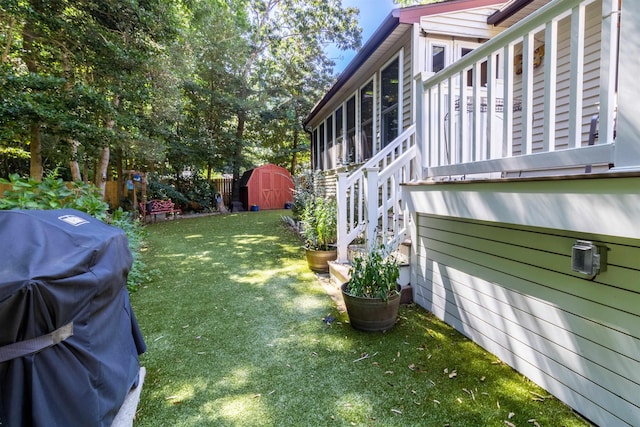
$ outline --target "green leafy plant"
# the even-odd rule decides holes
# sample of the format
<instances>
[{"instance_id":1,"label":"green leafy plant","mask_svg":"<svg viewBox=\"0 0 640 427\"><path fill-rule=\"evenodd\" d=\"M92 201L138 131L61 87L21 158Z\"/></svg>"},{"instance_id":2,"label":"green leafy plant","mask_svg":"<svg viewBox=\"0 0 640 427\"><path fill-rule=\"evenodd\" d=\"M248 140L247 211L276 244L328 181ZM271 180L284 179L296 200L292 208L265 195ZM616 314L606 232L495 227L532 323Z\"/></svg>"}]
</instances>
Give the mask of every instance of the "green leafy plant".
<instances>
[{"instance_id":1,"label":"green leafy plant","mask_svg":"<svg viewBox=\"0 0 640 427\"><path fill-rule=\"evenodd\" d=\"M16 174L9 175L9 180L0 179L0 183L10 184L13 189L5 191L4 196L0 200L0 210L19 209L56 209L71 208L85 212L103 221L107 220L108 204L102 200L100 190L95 186L81 182L65 183L58 175L57 168L44 177L42 181L38 181L31 178L22 178Z\"/></svg>"},{"instance_id":2,"label":"green leafy plant","mask_svg":"<svg viewBox=\"0 0 640 427\"><path fill-rule=\"evenodd\" d=\"M366 298L379 298L386 300L392 295L398 293L397 288L397 280L399 276L399 265L397 260L393 256L389 256L382 246L363 255L358 255L354 258L350 271L350 278L347 288L347 292L351 295Z\"/></svg>"},{"instance_id":3,"label":"green leafy plant","mask_svg":"<svg viewBox=\"0 0 640 427\"><path fill-rule=\"evenodd\" d=\"M22 178L16 174L10 175L9 180L0 179L1 183L10 184L12 188L6 191L0 201L0 210L23 209L29 210L38 209L46 210L70 208L84 212L100 220L122 229L127 236L129 247L133 257L133 264L127 279L127 288L131 293L139 284L148 280L150 275L146 270L146 266L140 256L141 248L145 235L145 230L139 222L120 208L109 215L108 211L109 205L103 201L99 188L82 182L67 183L57 176L57 169L45 176L41 182L30 178Z\"/></svg>"},{"instance_id":4,"label":"green leafy plant","mask_svg":"<svg viewBox=\"0 0 640 427\"><path fill-rule=\"evenodd\" d=\"M122 229L127 236L129 248L132 254L133 260L132 266L127 278L127 287L130 293L136 290L139 284L149 281L151 278L151 274L148 270L146 264L141 256L141 251L146 235L146 230L139 221L134 218L130 212L123 211L122 208L117 208L112 214L108 222L112 225Z\"/></svg>"},{"instance_id":5,"label":"green leafy plant","mask_svg":"<svg viewBox=\"0 0 640 427\"><path fill-rule=\"evenodd\" d=\"M315 198L314 184L315 180L315 173L308 171L293 178L294 184L292 208L292 217L296 220L302 220L305 209L308 204L312 203Z\"/></svg>"},{"instance_id":6,"label":"green leafy plant","mask_svg":"<svg viewBox=\"0 0 640 427\"><path fill-rule=\"evenodd\" d=\"M337 236L337 205L335 199L331 198L328 199L316 197L307 203L302 213L303 229L303 235L305 239L305 245L307 249L322 250L330 250L330 246L336 242Z\"/></svg>"}]
</instances>

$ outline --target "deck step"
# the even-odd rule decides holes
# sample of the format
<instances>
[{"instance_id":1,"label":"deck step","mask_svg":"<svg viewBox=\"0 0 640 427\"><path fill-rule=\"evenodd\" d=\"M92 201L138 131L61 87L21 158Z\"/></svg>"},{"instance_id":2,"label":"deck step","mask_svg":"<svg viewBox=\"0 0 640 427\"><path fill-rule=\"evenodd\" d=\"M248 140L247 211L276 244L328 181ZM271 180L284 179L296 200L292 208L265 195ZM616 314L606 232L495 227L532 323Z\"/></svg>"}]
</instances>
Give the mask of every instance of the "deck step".
<instances>
[{"instance_id":1,"label":"deck step","mask_svg":"<svg viewBox=\"0 0 640 427\"><path fill-rule=\"evenodd\" d=\"M340 286L349 280L349 273L350 265L348 264L341 263L334 261L329 261L329 273L331 278L336 285Z\"/></svg>"}]
</instances>

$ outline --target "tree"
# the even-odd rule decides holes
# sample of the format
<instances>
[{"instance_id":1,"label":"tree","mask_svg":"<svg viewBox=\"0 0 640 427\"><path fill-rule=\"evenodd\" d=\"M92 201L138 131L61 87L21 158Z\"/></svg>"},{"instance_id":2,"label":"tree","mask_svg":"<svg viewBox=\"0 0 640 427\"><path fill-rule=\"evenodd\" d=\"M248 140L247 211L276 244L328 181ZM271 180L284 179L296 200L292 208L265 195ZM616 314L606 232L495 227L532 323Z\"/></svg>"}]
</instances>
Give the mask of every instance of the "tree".
<instances>
[{"instance_id":1,"label":"tree","mask_svg":"<svg viewBox=\"0 0 640 427\"><path fill-rule=\"evenodd\" d=\"M328 64L323 48L326 44L335 43L340 49L357 49L361 42L360 29L357 25L357 8L343 8L340 0L249 0L249 21L251 25L245 36L250 48L243 65L235 71L237 78L240 83L238 98L239 102L235 111L236 123L235 144L232 156L232 171L235 182L233 197L235 201L239 196L239 180L243 159L244 137L247 121L264 94L273 93L272 89L273 77L270 81L262 79L264 75L299 78L304 77L304 73L295 72L291 74L279 73L278 69L283 64L311 58L321 58L319 63ZM317 74L319 81L325 80L322 76L327 70L323 67ZM261 116L253 116L257 121ZM272 100L270 107L275 107Z\"/></svg>"},{"instance_id":2,"label":"tree","mask_svg":"<svg viewBox=\"0 0 640 427\"><path fill-rule=\"evenodd\" d=\"M185 169L210 176L213 171L232 172L237 181L242 170L264 160L273 161L295 172L300 156L308 149L308 136L300 126L305 115L333 79L332 62L324 55L324 45L332 43L344 49L358 48L361 39L354 8L343 8L339 0L181 0L172 3L161 0L5 0L0 7L0 90L4 97L0 107L0 165L10 174L30 160L30 175L41 179L43 169L58 168L65 179L92 181L99 186L114 172L120 180L129 169L169 172L179 179Z\"/></svg>"},{"instance_id":3,"label":"tree","mask_svg":"<svg viewBox=\"0 0 640 427\"><path fill-rule=\"evenodd\" d=\"M137 144L149 139L150 135L141 133L147 129L146 120L152 117L157 108L151 103L158 82L153 71L160 63L159 57L165 42L175 37L175 11L165 2L158 0L140 2L72 0L10 0L0 10L3 19L10 23L3 28L3 69L4 85L12 88L0 113L0 123L12 123L10 131L0 134L3 146L29 146L31 159L30 176L42 178L43 163L42 150L62 149L64 143L75 175L79 169L72 166L82 152L87 162L95 162L98 166L94 172L94 180L98 185L104 182L111 147L136 139Z\"/></svg>"},{"instance_id":4,"label":"tree","mask_svg":"<svg viewBox=\"0 0 640 427\"><path fill-rule=\"evenodd\" d=\"M238 103L239 83L235 71L241 66L249 50L246 41L241 37L248 29L244 2L238 1L222 2L207 0L193 1L189 10L187 30L188 38L183 45L183 49L187 50L193 59L191 72L183 81L181 85L184 98L182 116L178 137L170 147L169 158L176 172L186 167L197 169L205 169L209 177L213 169L222 170L226 167L235 145L235 129L234 112Z\"/></svg>"}]
</instances>

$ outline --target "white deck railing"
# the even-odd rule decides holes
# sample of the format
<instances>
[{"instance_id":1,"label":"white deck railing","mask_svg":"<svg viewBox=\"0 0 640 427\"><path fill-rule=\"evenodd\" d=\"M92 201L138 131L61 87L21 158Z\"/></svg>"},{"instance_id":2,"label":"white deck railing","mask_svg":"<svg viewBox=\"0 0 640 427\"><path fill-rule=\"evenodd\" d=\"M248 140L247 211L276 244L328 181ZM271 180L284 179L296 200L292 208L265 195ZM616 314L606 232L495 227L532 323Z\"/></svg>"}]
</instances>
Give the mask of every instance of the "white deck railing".
<instances>
[{"instance_id":1,"label":"white deck railing","mask_svg":"<svg viewBox=\"0 0 640 427\"><path fill-rule=\"evenodd\" d=\"M427 178L469 177L475 174L499 173L503 176L510 171L557 170L594 164L605 165L613 163L615 122L618 0L564 0L552 2L435 75L424 73L418 77L418 114L417 133L422 140L420 144L422 163ZM597 144L589 144L589 122L594 115L599 115ZM486 82L481 82L481 68L486 68ZM594 35L602 37L600 43L593 43ZM514 69L521 61L522 70Z\"/></svg>"},{"instance_id":2,"label":"white deck railing","mask_svg":"<svg viewBox=\"0 0 640 427\"><path fill-rule=\"evenodd\" d=\"M389 250L396 249L407 231L406 221L409 217L406 205L402 200L401 184L418 178L417 150L415 142L415 126L413 125L356 170L350 173L339 173L337 183L338 221L338 262L347 262L348 247L357 237L363 237L369 246L379 243L386 245Z\"/></svg>"},{"instance_id":3,"label":"white deck railing","mask_svg":"<svg viewBox=\"0 0 640 427\"><path fill-rule=\"evenodd\" d=\"M572 173L591 170L591 165L606 167L615 161L616 93L618 38L618 0L564 0L552 2L436 74L423 73L417 76L416 123L353 173L338 173L337 189L338 207L338 261L346 261L348 245L359 237L364 237L368 245L382 243L393 250L404 237L409 216L402 198L402 183L426 179L472 178L478 176L512 176L529 171L551 171L555 173ZM594 115L597 119L597 139L590 128ZM520 54L522 69L516 71Z\"/></svg>"}]
</instances>

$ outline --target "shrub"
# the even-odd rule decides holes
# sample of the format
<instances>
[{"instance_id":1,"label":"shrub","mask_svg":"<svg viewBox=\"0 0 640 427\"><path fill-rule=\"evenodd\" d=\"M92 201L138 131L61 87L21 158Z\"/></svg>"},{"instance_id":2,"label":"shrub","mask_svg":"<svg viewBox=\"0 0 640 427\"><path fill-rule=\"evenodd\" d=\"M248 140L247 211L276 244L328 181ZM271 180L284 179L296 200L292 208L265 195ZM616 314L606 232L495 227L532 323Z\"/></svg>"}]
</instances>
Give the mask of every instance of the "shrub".
<instances>
[{"instance_id":1,"label":"shrub","mask_svg":"<svg viewBox=\"0 0 640 427\"><path fill-rule=\"evenodd\" d=\"M378 249L375 249L364 255L359 255L355 257L349 272L350 276L347 292L351 295L359 297L370 298L380 298L385 300L394 293L397 293L397 280L399 276L399 268L398 261L393 257L388 255L383 246Z\"/></svg>"},{"instance_id":2,"label":"shrub","mask_svg":"<svg viewBox=\"0 0 640 427\"><path fill-rule=\"evenodd\" d=\"M308 201L302 214L303 228L303 233L307 249L324 250L329 250L331 245L335 243L337 239L337 204L334 198L327 199L318 197Z\"/></svg>"},{"instance_id":3,"label":"shrub","mask_svg":"<svg viewBox=\"0 0 640 427\"><path fill-rule=\"evenodd\" d=\"M42 181L37 181L31 178L25 180L16 174L10 175L9 180L0 179L2 183L12 185L12 189L5 191L4 196L0 201L0 209L4 210L13 209L54 209L71 208L85 212L103 221L107 220L108 204L102 200L101 192L98 188L89 184L77 182L67 184L57 176L57 169L45 176Z\"/></svg>"},{"instance_id":4,"label":"shrub","mask_svg":"<svg viewBox=\"0 0 640 427\"><path fill-rule=\"evenodd\" d=\"M146 235L146 230L138 220L134 218L130 212L126 212L119 208L111 215L109 223L123 230L127 236L130 250L132 254L133 260L132 266L127 278L127 287L130 292L133 292L139 284L147 282L151 279L151 274L147 270L147 266L141 258L141 251Z\"/></svg>"},{"instance_id":5,"label":"shrub","mask_svg":"<svg viewBox=\"0 0 640 427\"><path fill-rule=\"evenodd\" d=\"M313 202L316 196L315 193L315 176L313 172L307 172L293 178L294 184L292 210L292 217L296 220L302 220L303 213L307 205Z\"/></svg>"},{"instance_id":6,"label":"shrub","mask_svg":"<svg viewBox=\"0 0 640 427\"><path fill-rule=\"evenodd\" d=\"M132 292L138 284L147 280L146 266L140 258L140 251L144 236L144 230L140 223L120 209L116 210L109 218L108 211L109 205L102 200L100 190L93 185L82 183L66 183L57 176L57 169L45 176L41 182L30 178L28 179L22 178L16 174L11 175L8 180L0 179L0 182L11 185L13 189L5 191L3 198L0 198L0 210L21 209L29 210L38 209L48 210L70 208L84 212L100 220L111 224L122 229L127 236L130 250L133 257L133 264L127 280L127 289Z\"/></svg>"},{"instance_id":7,"label":"shrub","mask_svg":"<svg viewBox=\"0 0 640 427\"><path fill-rule=\"evenodd\" d=\"M161 178L155 174L148 174L148 199L170 199L184 211L202 211L211 210L216 207L215 196L217 191L215 185L196 174L186 178L177 179L168 177Z\"/></svg>"}]
</instances>

